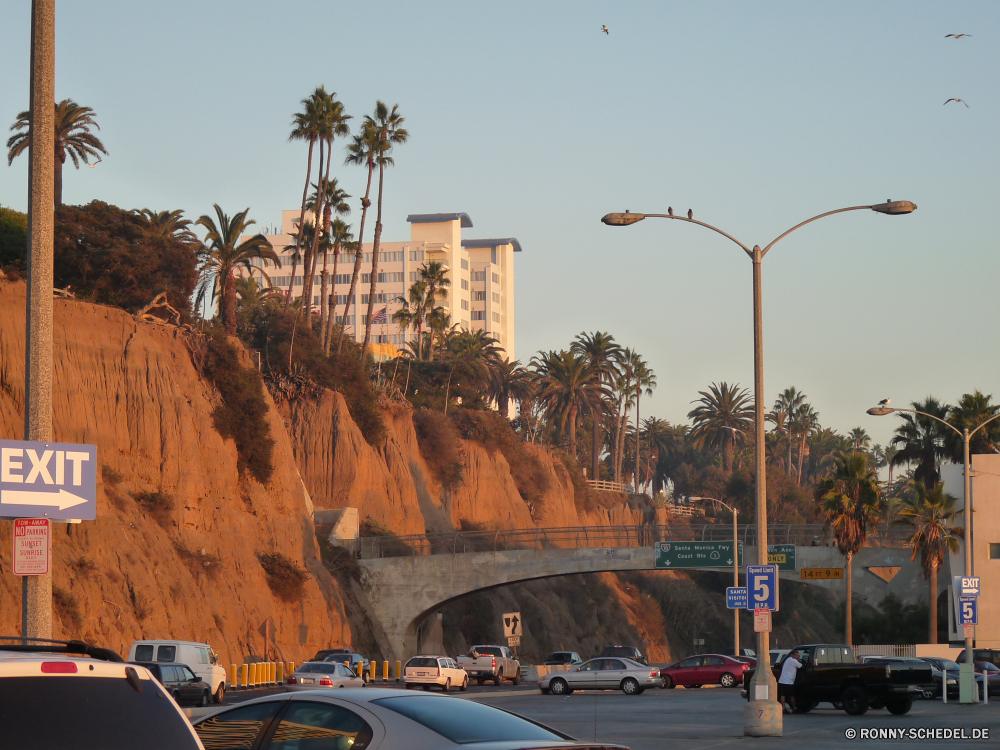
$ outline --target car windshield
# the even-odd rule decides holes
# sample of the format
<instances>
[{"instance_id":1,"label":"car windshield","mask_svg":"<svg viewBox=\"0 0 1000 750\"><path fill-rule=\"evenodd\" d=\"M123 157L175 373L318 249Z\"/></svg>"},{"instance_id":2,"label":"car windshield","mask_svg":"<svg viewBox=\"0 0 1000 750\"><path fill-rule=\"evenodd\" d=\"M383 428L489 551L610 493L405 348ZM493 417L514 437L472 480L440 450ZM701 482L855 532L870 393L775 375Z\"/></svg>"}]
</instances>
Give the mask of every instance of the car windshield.
<instances>
[{"instance_id":1,"label":"car windshield","mask_svg":"<svg viewBox=\"0 0 1000 750\"><path fill-rule=\"evenodd\" d=\"M547 660L550 661L567 661L571 659L571 654L567 652L555 652L550 654Z\"/></svg>"},{"instance_id":2,"label":"car windshield","mask_svg":"<svg viewBox=\"0 0 1000 750\"><path fill-rule=\"evenodd\" d=\"M332 674L336 674L336 664L330 663L308 663L300 666L295 672L301 674L303 673Z\"/></svg>"},{"instance_id":3,"label":"car windshield","mask_svg":"<svg viewBox=\"0 0 1000 750\"><path fill-rule=\"evenodd\" d=\"M0 677L0 748L72 748L76 750L130 750L136 747L138 737L144 750L198 750L198 745L186 721L163 695L158 683L152 680L140 680L141 692L132 687L125 678L102 677L88 678L74 677Z\"/></svg>"},{"instance_id":4,"label":"car windshield","mask_svg":"<svg viewBox=\"0 0 1000 750\"><path fill-rule=\"evenodd\" d=\"M349 664L352 660L350 655L333 655L325 658L323 661L333 663Z\"/></svg>"},{"instance_id":5,"label":"car windshield","mask_svg":"<svg viewBox=\"0 0 1000 750\"><path fill-rule=\"evenodd\" d=\"M476 647L472 650L483 656L503 657L503 653L500 647L494 647L484 646L482 647Z\"/></svg>"},{"instance_id":6,"label":"car windshield","mask_svg":"<svg viewBox=\"0 0 1000 750\"><path fill-rule=\"evenodd\" d=\"M523 718L492 707L466 700L448 699L432 696L402 696L374 700L373 704L386 708L417 722L457 744L466 744L480 742L539 741L559 741L567 738Z\"/></svg>"},{"instance_id":7,"label":"car windshield","mask_svg":"<svg viewBox=\"0 0 1000 750\"><path fill-rule=\"evenodd\" d=\"M996 672L1000 672L1000 670L996 666L989 662L980 662L979 666L986 671L993 673Z\"/></svg>"},{"instance_id":8,"label":"car windshield","mask_svg":"<svg viewBox=\"0 0 1000 750\"><path fill-rule=\"evenodd\" d=\"M424 657L413 657L406 665L407 668L412 667L437 667L438 665L436 658Z\"/></svg>"}]
</instances>

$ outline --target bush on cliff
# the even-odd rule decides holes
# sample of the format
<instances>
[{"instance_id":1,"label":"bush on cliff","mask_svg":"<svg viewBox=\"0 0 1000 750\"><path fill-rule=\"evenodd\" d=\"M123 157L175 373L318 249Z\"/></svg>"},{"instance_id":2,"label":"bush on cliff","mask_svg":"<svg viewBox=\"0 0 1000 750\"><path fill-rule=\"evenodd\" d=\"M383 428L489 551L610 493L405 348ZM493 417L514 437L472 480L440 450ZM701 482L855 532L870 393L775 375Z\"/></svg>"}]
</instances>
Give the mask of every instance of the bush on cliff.
<instances>
[{"instance_id":1,"label":"bush on cliff","mask_svg":"<svg viewBox=\"0 0 1000 750\"><path fill-rule=\"evenodd\" d=\"M247 471L260 483L267 483L273 472L273 449L275 442L271 436L268 420L268 407L264 394L262 377L255 368L242 366L235 346L221 332L210 336L203 372L219 391L223 401L212 411L213 424L221 436L235 441L238 454L238 468L241 474Z\"/></svg>"},{"instance_id":2,"label":"bush on cliff","mask_svg":"<svg viewBox=\"0 0 1000 750\"><path fill-rule=\"evenodd\" d=\"M26 214L0 205L0 267L14 265L22 268L27 253L28 221Z\"/></svg>"},{"instance_id":3,"label":"bush on cliff","mask_svg":"<svg viewBox=\"0 0 1000 750\"><path fill-rule=\"evenodd\" d=\"M442 413L425 409L418 409L412 414L420 452L432 473L445 489L454 489L462 482L462 459L459 447L458 433L454 425L448 417Z\"/></svg>"},{"instance_id":4,"label":"bush on cliff","mask_svg":"<svg viewBox=\"0 0 1000 750\"><path fill-rule=\"evenodd\" d=\"M274 595L286 603L295 603L301 600L307 576L292 560L280 553L265 553L258 556L259 561L265 573L268 585Z\"/></svg>"}]
</instances>

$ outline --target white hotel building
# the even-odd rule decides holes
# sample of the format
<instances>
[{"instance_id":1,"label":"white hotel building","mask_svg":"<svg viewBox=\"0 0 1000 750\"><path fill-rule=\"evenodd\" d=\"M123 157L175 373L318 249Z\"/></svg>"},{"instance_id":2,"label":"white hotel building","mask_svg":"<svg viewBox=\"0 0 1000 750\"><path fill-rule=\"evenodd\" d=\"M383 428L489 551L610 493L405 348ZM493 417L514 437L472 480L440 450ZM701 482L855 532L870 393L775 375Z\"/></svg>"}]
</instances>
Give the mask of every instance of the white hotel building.
<instances>
[{"instance_id":1,"label":"white hotel building","mask_svg":"<svg viewBox=\"0 0 1000 750\"><path fill-rule=\"evenodd\" d=\"M412 214L406 218L411 225L410 242L381 242L374 317L385 307L386 323L373 324L372 337L378 354L391 355L407 341L416 341L416 331L402 331L391 318L401 305L395 302L417 280L419 268L427 261L440 261L446 268L451 284L440 304L451 317L451 321L467 330L484 330L499 342L509 359L515 359L514 253L522 250L516 238L464 239L461 231L472 227L472 221L466 213L441 213L437 214ZM265 235L283 262L281 268L268 267L267 271L273 286L286 291L291 280L293 246L291 234L298 224L299 210L282 211L281 234ZM359 342L363 341L369 298L372 261L372 243L363 244L361 272L347 321L348 330ZM331 275L330 302L336 304L336 322L342 321L349 292L355 257L352 253L341 253L334 280L332 254L328 257L327 268ZM320 305L322 256L317 261L313 290L313 304L318 315ZM297 267L292 292L294 298L303 295L302 262ZM372 221L366 229L374 231Z\"/></svg>"}]
</instances>

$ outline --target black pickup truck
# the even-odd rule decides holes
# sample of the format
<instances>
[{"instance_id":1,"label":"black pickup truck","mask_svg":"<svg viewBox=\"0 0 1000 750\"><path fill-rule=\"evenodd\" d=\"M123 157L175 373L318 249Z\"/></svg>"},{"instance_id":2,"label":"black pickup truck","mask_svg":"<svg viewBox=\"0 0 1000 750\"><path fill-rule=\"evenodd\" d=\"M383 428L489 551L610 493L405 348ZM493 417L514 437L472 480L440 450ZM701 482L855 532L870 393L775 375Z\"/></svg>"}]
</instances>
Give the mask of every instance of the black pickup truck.
<instances>
[{"instance_id":1,"label":"black pickup truck","mask_svg":"<svg viewBox=\"0 0 1000 750\"><path fill-rule=\"evenodd\" d=\"M899 715L909 713L914 697L920 693L920 686L932 682L930 666L924 669L888 664L857 664L851 647L841 644L811 644L797 647L802 665L798 672L794 683L797 712L808 713L820 702L828 702L852 715L862 715L870 708L876 709L887 708L891 713ZM787 654L772 669L777 680L780 676ZM744 685L748 696L753 670L744 672Z\"/></svg>"}]
</instances>

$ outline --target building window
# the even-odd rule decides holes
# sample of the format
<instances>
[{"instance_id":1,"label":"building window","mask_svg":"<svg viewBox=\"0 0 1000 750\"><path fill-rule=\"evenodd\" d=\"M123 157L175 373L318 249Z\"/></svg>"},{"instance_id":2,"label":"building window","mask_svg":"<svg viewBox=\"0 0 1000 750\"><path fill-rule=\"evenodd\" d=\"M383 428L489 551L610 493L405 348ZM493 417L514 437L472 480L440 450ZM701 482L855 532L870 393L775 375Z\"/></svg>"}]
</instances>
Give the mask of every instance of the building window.
<instances>
[{"instance_id":1,"label":"building window","mask_svg":"<svg viewBox=\"0 0 1000 750\"><path fill-rule=\"evenodd\" d=\"M494 303L500 303L500 297L499 293L492 293L492 299Z\"/></svg>"},{"instance_id":2,"label":"building window","mask_svg":"<svg viewBox=\"0 0 1000 750\"><path fill-rule=\"evenodd\" d=\"M486 271L484 270L482 271L473 271L471 275L472 277L472 281L486 281Z\"/></svg>"},{"instance_id":3,"label":"building window","mask_svg":"<svg viewBox=\"0 0 1000 750\"><path fill-rule=\"evenodd\" d=\"M391 301L389 300L390 295L386 293L379 293L375 295L375 304L387 304ZM366 305L369 303L370 294L363 294L361 298L361 304Z\"/></svg>"},{"instance_id":4,"label":"building window","mask_svg":"<svg viewBox=\"0 0 1000 750\"><path fill-rule=\"evenodd\" d=\"M498 284L500 283L500 279L499 274L495 273L492 273L492 280L494 284Z\"/></svg>"},{"instance_id":5,"label":"building window","mask_svg":"<svg viewBox=\"0 0 1000 750\"><path fill-rule=\"evenodd\" d=\"M389 252L380 252L379 255L380 262L403 262L403 251L391 251Z\"/></svg>"},{"instance_id":6,"label":"building window","mask_svg":"<svg viewBox=\"0 0 1000 750\"><path fill-rule=\"evenodd\" d=\"M339 305L346 305L351 296L347 294L338 294L333 301L334 304Z\"/></svg>"},{"instance_id":7,"label":"building window","mask_svg":"<svg viewBox=\"0 0 1000 750\"><path fill-rule=\"evenodd\" d=\"M989 543L989 559L1000 559L1000 544L996 543Z\"/></svg>"},{"instance_id":8,"label":"building window","mask_svg":"<svg viewBox=\"0 0 1000 750\"><path fill-rule=\"evenodd\" d=\"M462 299L461 302L461 309L466 310L470 309L469 308L469 304L468 300Z\"/></svg>"},{"instance_id":9,"label":"building window","mask_svg":"<svg viewBox=\"0 0 1000 750\"><path fill-rule=\"evenodd\" d=\"M336 274L335 279L335 284L341 284L348 285L351 283L352 275L351 273L346 273L344 274Z\"/></svg>"},{"instance_id":10,"label":"building window","mask_svg":"<svg viewBox=\"0 0 1000 750\"><path fill-rule=\"evenodd\" d=\"M464 291L469 289L469 283L467 279L461 279L461 287Z\"/></svg>"},{"instance_id":11,"label":"building window","mask_svg":"<svg viewBox=\"0 0 1000 750\"><path fill-rule=\"evenodd\" d=\"M471 317L473 321L481 320L485 321L485 311L481 310L478 311L474 309L471 313Z\"/></svg>"},{"instance_id":12,"label":"building window","mask_svg":"<svg viewBox=\"0 0 1000 750\"><path fill-rule=\"evenodd\" d=\"M491 248L491 262L494 264L498 263L497 262L497 252L496 247L492 247L494 248Z\"/></svg>"},{"instance_id":13,"label":"building window","mask_svg":"<svg viewBox=\"0 0 1000 750\"><path fill-rule=\"evenodd\" d=\"M415 251L409 251L409 261L423 261L425 258L425 251L421 250Z\"/></svg>"},{"instance_id":14,"label":"building window","mask_svg":"<svg viewBox=\"0 0 1000 750\"><path fill-rule=\"evenodd\" d=\"M410 272L409 277L409 281L412 282L416 282L418 279L418 272Z\"/></svg>"},{"instance_id":15,"label":"building window","mask_svg":"<svg viewBox=\"0 0 1000 750\"><path fill-rule=\"evenodd\" d=\"M500 313L494 312L493 314L492 312L492 317L493 321L499 323L500 321Z\"/></svg>"},{"instance_id":16,"label":"building window","mask_svg":"<svg viewBox=\"0 0 1000 750\"><path fill-rule=\"evenodd\" d=\"M462 323L463 328L468 329L470 328L469 320L463 318Z\"/></svg>"},{"instance_id":17,"label":"building window","mask_svg":"<svg viewBox=\"0 0 1000 750\"><path fill-rule=\"evenodd\" d=\"M461 268L464 270L468 270L469 266L468 260L464 258L462 259L461 260Z\"/></svg>"},{"instance_id":18,"label":"building window","mask_svg":"<svg viewBox=\"0 0 1000 750\"><path fill-rule=\"evenodd\" d=\"M471 294L473 294L473 301L485 301L486 297L486 291L475 291Z\"/></svg>"}]
</instances>

